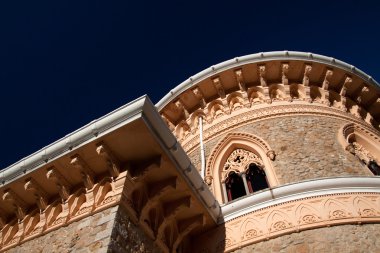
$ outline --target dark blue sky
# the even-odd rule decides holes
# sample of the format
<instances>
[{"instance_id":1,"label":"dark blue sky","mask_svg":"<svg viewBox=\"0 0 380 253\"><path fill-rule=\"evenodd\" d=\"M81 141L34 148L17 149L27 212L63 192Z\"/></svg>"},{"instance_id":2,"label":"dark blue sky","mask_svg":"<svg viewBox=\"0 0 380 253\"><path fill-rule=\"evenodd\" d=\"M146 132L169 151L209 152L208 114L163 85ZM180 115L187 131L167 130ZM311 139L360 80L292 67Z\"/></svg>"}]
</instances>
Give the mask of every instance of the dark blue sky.
<instances>
[{"instance_id":1,"label":"dark blue sky","mask_svg":"<svg viewBox=\"0 0 380 253\"><path fill-rule=\"evenodd\" d=\"M375 0L365 1L219 1L210 2L180 1L167 2L161 1L12 1L0 2L0 102L2 142L0 148L0 169L5 167L32 153L95 119L144 94L148 94L155 104L171 89L190 76L212 65L234 57L264 51L291 50L313 52L333 57L347 62L361 69L380 81L380 70L378 62L380 58L380 5Z\"/></svg>"}]
</instances>

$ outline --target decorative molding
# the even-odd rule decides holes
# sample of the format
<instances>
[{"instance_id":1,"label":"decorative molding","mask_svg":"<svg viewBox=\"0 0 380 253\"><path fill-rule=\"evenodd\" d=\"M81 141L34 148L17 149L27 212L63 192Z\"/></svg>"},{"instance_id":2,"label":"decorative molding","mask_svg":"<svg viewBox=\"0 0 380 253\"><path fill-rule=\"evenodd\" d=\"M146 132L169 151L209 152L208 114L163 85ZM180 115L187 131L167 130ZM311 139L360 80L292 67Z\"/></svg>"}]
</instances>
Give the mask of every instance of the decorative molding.
<instances>
[{"instance_id":1,"label":"decorative molding","mask_svg":"<svg viewBox=\"0 0 380 253\"><path fill-rule=\"evenodd\" d=\"M264 171L267 177L268 183L271 187L278 185L278 181L274 171L273 166L270 161L275 158L275 153L266 142L259 137L252 134L242 133L228 133L225 137L216 144L207 160L206 167L206 173L205 182L212 190L217 200L222 203L227 201L223 193L223 188L222 184L228 175L234 168L225 169L226 161L228 164L228 158L236 152L243 150L248 153L246 155L250 157L246 162L255 161ZM241 167L237 172L242 172L243 167Z\"/></svg>"},{"instance_id":2,"label":"decorative molding","mask_svg":"<svg viewBox=\"0 0 380 253\"><path fill-rule=\"evenodd\" d=\"M288 86L289 82L288 84L288 77L289 67L289 63L283 63L281 64L282 78L282 83L283 85Z\"/></svg>"},{"instance_id":3,"label":"decorative molding","mask_svg":"<svg viewBox=\"0 0 380 253\"><path fill-rule=\"evenodd\" d=\"M199 88L200 87L197 87L192 90L194 94L199 101L200 106L201 108L205 108L206 104L206 102L204 98L203 94Z\"/></svg>"},{"instance_id":4,"label":"decorative molding","mask_svg":"<svg viewBox=\"0 0 380 253\"><path fill-rule=\"evenodd\" d=\"M58 190L60 196L63 202L64 202L69 198L70 194L70 190L71 186L70 184L62 174L54 167L51 167L47 169L47 171L46 175L47 179L52 180L54 181Z\"/></svg>"},{"instance_id":5,"label":"decorative molding","mask_svg":"<svg viewBox=\"0 0 380 253\"><path fill-rule=\"evenodd\" d=\"M101 142L96 145L97 146L96 150L99 156L100 154L105 159L107 164L107 168L110 174L113 178L117 178L119 176L121 169L121 162L117 159L115 155L109 148L105 143Z\"/></svg>"},{"instance_id":6,"label":"decorative molding","mask_svg":"<svg viewBox=\"0 0 380 253\"><path fill-rule=\"evenodd\" d=\"M278 57L274 59L265 59L262 55L261 60L255 58L256 65L239 65L234 67L230 64L231 69L225 69L216 73L213 67L214 74L209 76L213 85L216 90L211 88L209 79L193 81L197 78L191 78L192 82L187 89L202 89L204 93L201 99L209 101L209 105L197 106L194 102L188 117L183 118L178 114L173 114L172 122L177 125L182 121L187 121L193 112L203 109L209 124L237 110L245 107L259 104L263 105L281 101L302 101L310 103L315 102L329 107L333 106L344 112L361 119L375 128L380 130L378 109L380 105L376 102L380 95L378 86L370 84L374 79L360 79L357 75L356 69L345 70L343 80L335 77L334 72L337 68L332 67L338 63L335 59L329 65L320 61L315 63L315 59L303 60L304 70L301 76L299 72L299 61L290 57L290 53L286 52L285 57ZM185 94L185 85L179 85L183 86L170 96L165 97L165 107L161 107L162 101L159 102L159 109L164 113L172 108L176 101ZM224 100L237 91L241 93L241 98ZM257 74L248 74L249 70L253 66L257 67ZM184 141L190 136L177 135L178 140ZM189 129L197 128L190 124ZM231 83L232 78L236 81ZM178 93L180 89L182 94Z\"/></svg>"},{"instance_id":7,"label":"decorative molding","mask_svg":"<svg viewBox=\"0 0 380 253\"><path fill-rule=\"evenodd\" d=\"M88 191L94 188L94 178L95 174L94 173L90 168L86 162L77 154L73 156L72 155L70 163L76 168L79 169L80 173L82 177L83 183L85 187Z\"/></svg>"},{"instance_id":8,"label":"decorative molding","mask_svg":"<svg viewBox=\"0 0 380 253\"><path fill-rule=\"evenodd\" d=\"M237 173L245 173L248 168L249 164L254 163L258 165L259 167L263 167L264 165L262 159L252 152L239 148L237 148L230 154L225 163L223 167L223 171L221 171L222 183L227 178L229 174L233 171Z\"/></svg>"},{"instance_id":9,"label":"decorative molding","mask_svg":"<svg viewBox=\"0 0 380 253\"><path fill-rule=\"evenodd\" d=\"M238 69L234 71L236 79L238 83L239 88L241 91L245 91L247 90L246 85L245 83L243 74L242 69Z\"/></svg>"},{"instance_id":10,"label":"decorative molding","mask_svg":"<svg viewBox=\"0 0 380 253\"><path fill-rule=\"evenodd\" d=\"M24 186L25 190L30 191L32 192L35 197L38 207L42 213L47 207L48 199L48 195L46 191L42 189L42 188L33 178L29 178L25 180L25 184Z\"/></svg>"},{"instance_id":11,"label":"decorative molding","mask_svg":"<svg viewBox=\"0 0 380 253\"><path fill-rule=\"evenodd\" d=\"M266 66L264 65L258 65L258 68L260 80L260 85L263 87L267 87L266 74Z\"/></svg>"},{"instance_id":12,"label":"decorative molding","mask_svg":"<svg viewBox=\"0 0 380 253\"><path fill-rule=\"evenodd\" d=\"M205 125L204 132L203 131L204 142L234 128L256 121L277 117L300 115L311 115L324 116L338 118L353 122L361 126L365 129L367 129L374 133L378 132L373 127L362 120L339 109L319 104L312 104L300 101L287 104L283 102L277 105L273 104L269 106L241 110L224 119L224 118L212 124ZM182 145L185 151L191 153L199 144L199 137L197 136L190 135L182 141Z\"/></svg>"},{"instance_id":13,"label":"decorative molding","mask_svg":"<svg viewBox=\"0 0 380 253\"><path fill-rule=\"evenodd\" d=\"M13 203L17 209L18 217L18 222L13 220L6 224L0 233L0 239L3 238L0 242L0 251L3 251L19 244L56 229L93 214L97 212L116 205L120 202L121 190L115 191L114 182L108 182L104 180L95 183L94 187L95 195L95 200L90 203L86 202L86 193L85 189L80 189L74 193L68 196L66 202L56 201L49 203L44 199L43 206L41 203L40 197L46 198L45 194L41 187L36 183L34 179L28 179L25 185L26 190L33 191L36 196L38 205L40 212L34 209L30 210L21 207L26 205L26 203L21 204L21 199L10 190L5 193L3 198ZM58 175L54 169L50 169L48 174L51 179L53 174ZM83 206L93 205L88 211L84 211ZM118 179L125 180L126 173L122 173Z\"/></svg>"},{"instance_id":14,"label":"decorative molding","mask_svg":"<svg viewBox=\"0 0 380 253\"><path fill-rule=\"evenodd\" d=\"M302 84L306 87L307 86L309 86L310 79L309 76L311 72L312 68L312 66L308 64L306 64L305 67L303 78Z\"/></svg>"},{"instance_id":15,"label":"decorative molding","mask_svg":"<svg viewBox=\"0 0 380 253\"><path fill-rule=\"evenodd\" d=\"M221 82L220 77L216 77L212 79L214 85L216 90L217 90L217 92L220 97L221 98L225 98L226 96L224 88Z\"/></svg>"},{"instance_id":16,"label":"decorative molding","mask_svg":"<svg viewBox=\"0 0 380 253\"><path fill-rule=\"evenodd\" d=\"M266 142L259 137L252 134L242 133L229 133L221 140L218 143L214 148L212 152L207 161L206 174L207 176L211 176L212 170L214 166L213 161L214 159L220 151L223 145L224 145L228 142L233 139L240 140L247 140L250 142L258 144L264 151L264 152L269 154L270 153L274 152ZM261 162L261 166L262 164L262 160L259 158Z\"/></svg>"},{"instance_id":17,"label":"decorative molding","mask_svg":"<svg viewBox=\"0 0 380 253\"><path fill-rule=\"evenodd\" d=\"M14 207L16 215L19 221L22 221L25 217L27 209L27 203L17 194L12 190L10 189L5 189L2 197L3 201L9 202Z\"/></svg>"},{"instance_id":18,"label":"decorative molding","mask_svg":"<svg viewBox=\"0 0 380 253\"><path fill-rule=\"evenodd\" d=\"M198 245L201 245L202 249L198 248L194 249L200 252L220 252L221 249L225 252L230 252L250 244L270 239L282 235L320 227L344 224L360 224L368 222L372 223L380 222L380 193L362 192L364 193L353 192L349 193L339 193L316 196L289 201L274 205L245 214L228 221L212 231L208 232L198 239ZM220 243L214 243L219 239ZM224 232L224 236L220 234Z\"/></svg>"}]
</instances>

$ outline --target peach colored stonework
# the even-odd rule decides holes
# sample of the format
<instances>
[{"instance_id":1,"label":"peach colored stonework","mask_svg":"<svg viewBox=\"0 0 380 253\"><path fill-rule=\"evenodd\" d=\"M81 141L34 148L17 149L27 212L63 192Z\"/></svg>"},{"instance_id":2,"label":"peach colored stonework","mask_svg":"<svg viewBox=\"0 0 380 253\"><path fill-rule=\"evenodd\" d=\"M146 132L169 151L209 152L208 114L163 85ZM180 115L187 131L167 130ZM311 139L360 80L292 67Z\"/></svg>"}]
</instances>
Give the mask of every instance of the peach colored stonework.
<instances>
[{"instance_id":1,"label":"peach colored stonework","mask_svg":"<svg viewBox=\"0 0 380 253\"><path fill-rule=\"evenodd\" d=\"M285 51L263 53L239 57L213 66L191 77L173 89L154 106L146 96L137 99L70 134L0 172L0 252L204 252L379 252L380 194L380 85L365 73L351 65L329 57L308 53Z\"/></svg>"}]
</instances>

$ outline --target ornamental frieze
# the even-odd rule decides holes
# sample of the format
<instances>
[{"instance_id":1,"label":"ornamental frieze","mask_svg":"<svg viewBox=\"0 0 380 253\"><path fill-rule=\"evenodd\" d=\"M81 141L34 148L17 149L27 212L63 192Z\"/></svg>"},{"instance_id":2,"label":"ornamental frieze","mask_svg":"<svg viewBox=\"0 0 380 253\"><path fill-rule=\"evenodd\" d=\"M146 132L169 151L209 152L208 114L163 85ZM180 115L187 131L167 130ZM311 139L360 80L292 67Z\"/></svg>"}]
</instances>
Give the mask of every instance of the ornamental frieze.
<instances>
[{"instance_id":1,"label":"ornamental frieze","mask_svg":"<svg viewBox=\"0 0 380 253\"><path fill-rule=\"evenodd\" d=\"M210 125L211 126L205 125L203 133L203 140L206 141L220 134L245 124L260 120L276 117L298 115L313 115L333 117L347 120L358 124L372 132L374 131L373 127L362 120L362 119L335 108L319 105L315 105L307 103L303 103L301 104L275 105L268 107L246 110L238 114L232 115L220 121ZM199 144L199 135L188 135L188 137L182 141L182 146L186 152L191 153Z\"/></svg>"},{"instance_id":2,"label":"ornamental frieze","mask_svg":"<svg viewBox=\"0 0 380 253\"><path fill-rule=\"evenodd\" d=\"M202 248L196 250L200 252L230 252L250 244L255 243L286 234L297 232L308 229L341 224L360 224L368 222L380 222L380 193L364 193L341 193L318 196L299 199L271 206L238 216L237 218L227 221L218 228L205 234L202 238L199 238L198 245L202 245Z\"/></svg>"}]
</instances>

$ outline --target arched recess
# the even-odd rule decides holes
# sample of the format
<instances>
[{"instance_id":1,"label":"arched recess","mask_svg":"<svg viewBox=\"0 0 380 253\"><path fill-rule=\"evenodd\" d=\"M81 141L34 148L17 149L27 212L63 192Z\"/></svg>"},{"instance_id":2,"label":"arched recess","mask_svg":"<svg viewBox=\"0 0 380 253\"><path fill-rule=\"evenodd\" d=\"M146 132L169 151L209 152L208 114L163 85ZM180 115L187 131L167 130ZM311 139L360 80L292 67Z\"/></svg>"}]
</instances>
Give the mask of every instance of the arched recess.
<instances>
[{"instance_id":1,"label":"arched recess","mask_svg":"<svg viewBox=\"0 0 380 253\"><path fill-rule=\"evenodd\" d=\"M206 172L206 182L211 188L215 196L220 203L226 203L227 201L223 192L223 185L230 172L228 171L224 171L224 167L229 156L236 150L241 149L253 154L257 161L252 161L261 165L260 166L265 172L268 182L270 188L274 187L278 185L278 181L273 168L271 161L275 159L275 153L265 141L255 135L244 133L229 133L216 145L207 161ZM244 169L247 170L248 166ZM238 171L241 173L244 171Z\"/></svg>"},{"instance_id":2,"label":"arched recess","mask_svg":"<svg viewBox=\"0 0 380 253\"><path fill-rule=\"evenodd\" d=\"M380 135L373 131L353 123L350 123L345 125L340 129L338 138L343 147L349 152L354 155L364 164L368 167L374 175L380 176Z\"/></svg>"}]
</instances>

